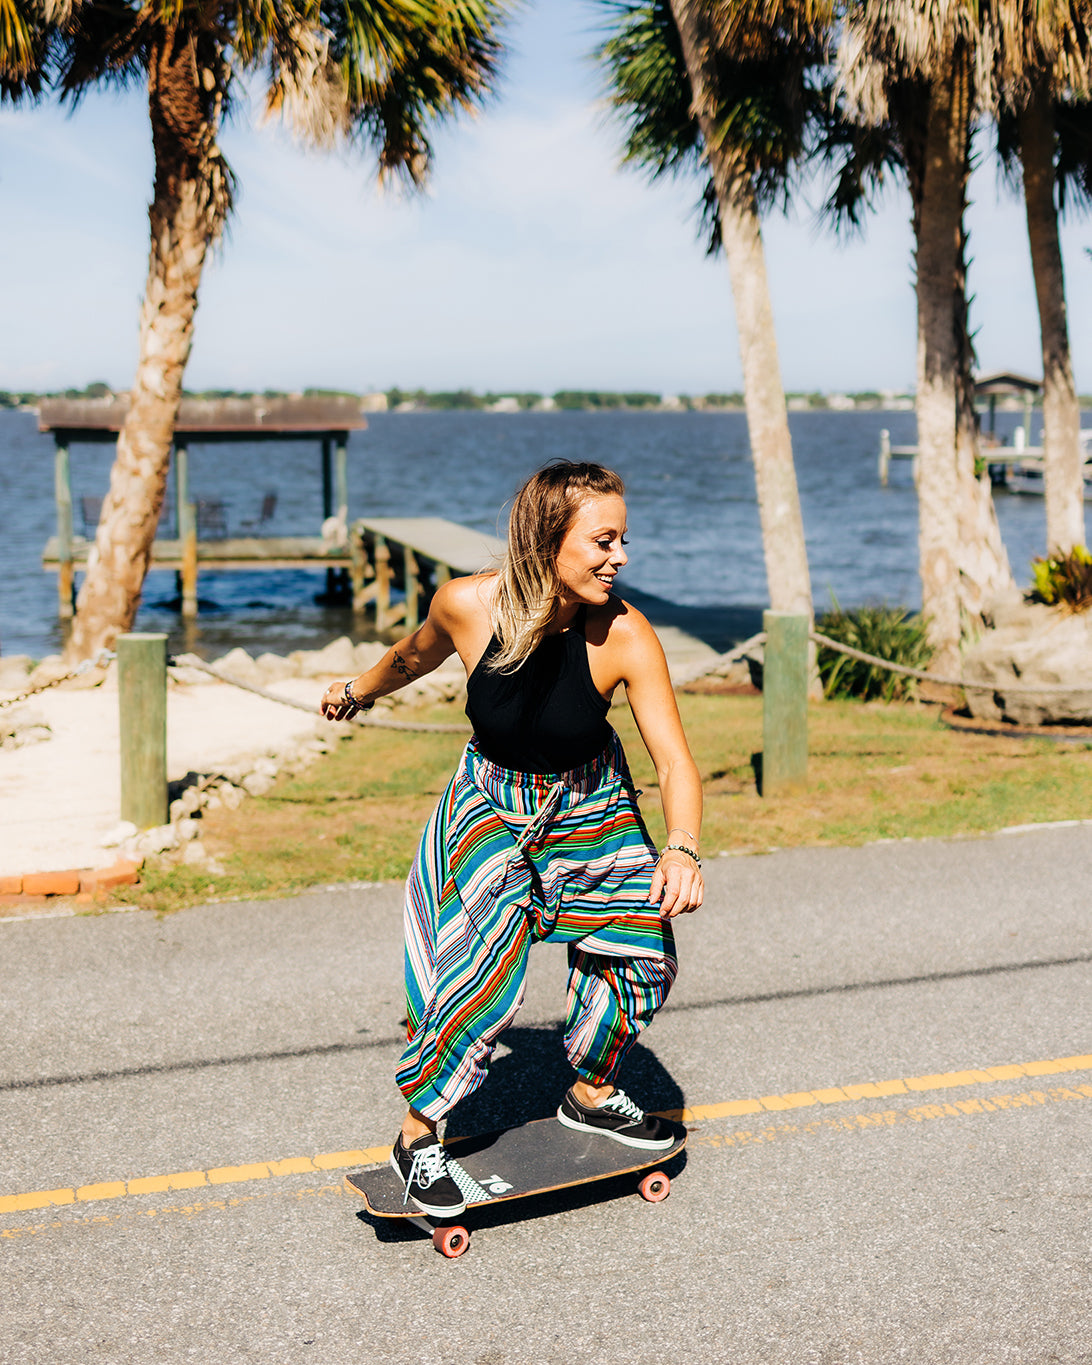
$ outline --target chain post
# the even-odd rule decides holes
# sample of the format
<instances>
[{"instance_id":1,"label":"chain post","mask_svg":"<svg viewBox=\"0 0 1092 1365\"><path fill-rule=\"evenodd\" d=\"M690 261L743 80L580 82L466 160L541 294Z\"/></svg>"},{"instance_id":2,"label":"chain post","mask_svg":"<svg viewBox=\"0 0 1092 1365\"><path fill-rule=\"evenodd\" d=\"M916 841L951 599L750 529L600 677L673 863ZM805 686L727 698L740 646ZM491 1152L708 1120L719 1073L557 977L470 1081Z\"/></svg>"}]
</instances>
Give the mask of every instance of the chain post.
<instances>
[{"instance_id":1,"label":"chain post","mask_svg":"<svg viewBox=\"0 0 1092 1365\"><path fill-rule=\"evenodd\" d=\"M763 620L766 637L763 670L763 744L761 786L763 796L788 794L803 788L807 781L807 717L809 618L803 614L766 611Z\"/></svg>"},{"instance_id":2,"label":"chain post","mask_svg":"<svg viewBox=\"0 0 1092 1365\"><path fill-rule=\"evenodd\" d=\"M131 633L118 637L117 650L121 769L121 819L132 822L140 830L168 823L166 746L166 654L167 636L163 634Z\"/></svg>"}]
</instances>

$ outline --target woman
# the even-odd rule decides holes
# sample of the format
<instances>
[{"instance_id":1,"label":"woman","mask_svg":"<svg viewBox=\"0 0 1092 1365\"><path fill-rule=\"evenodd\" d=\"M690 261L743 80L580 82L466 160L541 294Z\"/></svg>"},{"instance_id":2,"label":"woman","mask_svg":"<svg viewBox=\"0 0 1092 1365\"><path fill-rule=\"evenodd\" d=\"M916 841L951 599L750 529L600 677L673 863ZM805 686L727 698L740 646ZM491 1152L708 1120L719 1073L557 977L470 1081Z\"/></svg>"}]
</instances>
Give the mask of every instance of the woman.
<instances>
[{"instance_id":1,"label":"woman","mask_svg":"<svg viewBox=\"0 0 1092 1365\"><path fill-rule=\"evenodd\" d=\"M469 1192L466 1173L445 1156L437 1122L484 1080L495 1042L520 1007L529 946L540 939L568 943L569 981L565 1046L578 1077L557 1111L563 1125L648 1151L667 1150L674 1138L666 1123L646 1114L613 1084L621 1059L665 1000L677 968L670 920L700 907L704 893L697 848L703 799L699 775L686 743L662 647L645 617L611 593L616 576L627 561L622 479L597 464L556 462L530 477L513 501L506 556L499 571L450 581L436 592L426 622L362 676L328 688L321 710L332 721L347 718L458 653L467 671L467 712L475 733L426 830L406 888L406 965L408 1044L395 1075L410 1107L390 1160L411 1198L424 1213L444 1218L462 1212ZM607 720L611 696L622 685L656 769L669 836L658 853L643 825L621 746Z\"/></svg>"}]
</instances>

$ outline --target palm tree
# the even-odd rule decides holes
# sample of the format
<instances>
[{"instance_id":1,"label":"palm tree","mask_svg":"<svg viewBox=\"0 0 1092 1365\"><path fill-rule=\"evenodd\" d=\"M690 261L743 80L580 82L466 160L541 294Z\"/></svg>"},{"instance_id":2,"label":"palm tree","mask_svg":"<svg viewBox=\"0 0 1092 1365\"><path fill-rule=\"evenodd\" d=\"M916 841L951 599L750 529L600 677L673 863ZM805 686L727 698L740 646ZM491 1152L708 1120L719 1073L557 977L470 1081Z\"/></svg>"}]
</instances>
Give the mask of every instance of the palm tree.
<instances>
[{"instance_id":1,"label":"palm tree","mask_svg":"<svg viewBox=\"0 0 1092 1365\"><path fill-rule=\"evenodd\" d=\"M1062 196L1077 167L1062 155L1061 140L1079 133L1081 105L1092 93L1092 17L1086 0L999 0L993 49L996 97L1008 135L1001 138L1002 155L1010 164L1019 156L1040 325L1043 363L1043 436L1048 553L1064 553L1085 542L1083 460L1080 445L1080 412L1070 353L1056 195ZM1087 143L1083 155L1087 170Z\"/></svg>"},{"instance_id":2,"label":"palm tree","mask_svg":"<svg viewBox=\"0 0 1092 1365\"><path fill-rule=\"evenodd\" d=\"M37 98L41 93L44 62L53 28L67 18L71 5L68 0L0 0L0 100L16 102L26 97Z\"/></svg>"},{"instance_id":3,"label":"palm tree","mask_svg":"<svg viewBox=\"0 0 1092 1365\"><path fill-rule=\"evenodd\" d=\"M643 166L654 176L703 167L708 177L703 197L704 213L711 230L711 250L724 249L731 277L744 380L745 402L755 474L770 603L774 610L813 615L810 578L762 239L761 211L785 194L794 168L804 154L806 132L815 101L808 75L822 58L822 36L832 8L821 0L640 0L609 2L617 23L599 53L610 74L612 103L627 125L625 159Z\"/></svg>"},{"instance_id":4,"label":"palm tree","mask_svg":"<svg viewBox=\"0 0 1092 1365\"><path fill-rule=\"evenodd\" d=\"M146 82L155 164L149 267L141 314L138 368L67 650L70 659L90 657L130 627L137 609L164 494L171 445L206 254L221 235L232 205L233 178L217 140L241 73L263 71L267 78L267 107L286 116L311 143L349 137L376 152L380 176L402 176L417 185L428 175L430 125L485 98L499 58L500 0L308 0L272 5L259 0L103 0L75 8L66 26L55 32L52 55L62 96L76 99L99 82Z\"/></svg>"},{"instance_id":5,"label":"palm tree","mask_svg":"<svg viewBox=\"0 0 1092 1365\"><path fill-rule=\"evenodd\" d=\"M982 13L976 0L850 0L837 56L845 114L863 125L861 162L850 157L845 182L835 191L835 204L848 204L871 156L873 166L902 165L912 195L918 317L917 378L919 553L923 602L939 671L957 670L961 636L979 624L987 601L1012 583L997 524L987 477L978 453L971 378L973 353L967 315L965 213L974 121L982 100L979 63ZM894 150L890 155L879 151L887 138Z\"/></svg>"}]
</instances>

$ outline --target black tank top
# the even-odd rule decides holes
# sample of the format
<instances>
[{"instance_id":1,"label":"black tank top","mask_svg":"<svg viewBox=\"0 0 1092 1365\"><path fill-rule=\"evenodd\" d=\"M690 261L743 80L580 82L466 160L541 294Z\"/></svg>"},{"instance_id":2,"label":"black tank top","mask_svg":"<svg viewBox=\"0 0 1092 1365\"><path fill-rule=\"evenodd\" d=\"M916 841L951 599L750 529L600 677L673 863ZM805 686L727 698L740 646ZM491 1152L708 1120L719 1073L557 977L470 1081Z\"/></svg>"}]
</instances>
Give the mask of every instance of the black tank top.
<instances>
[{"instance_id":1,"label":"black tank top","mask_svg":"<svg viewBox=\"0 0 1092 1365\"><path fill-rule=\"evenodd\" d=\"M591 677L584 632L585 610L582 606L568 631L546 636L538 647L513 673L498 673L484 667L501 647L495 634L468 680L466 710L483 756L500 766L522 772L541 773L563 772L593 760L608 744L612 732L606 718L610 703L597 690Z\"/></svg>"}]
</instances>

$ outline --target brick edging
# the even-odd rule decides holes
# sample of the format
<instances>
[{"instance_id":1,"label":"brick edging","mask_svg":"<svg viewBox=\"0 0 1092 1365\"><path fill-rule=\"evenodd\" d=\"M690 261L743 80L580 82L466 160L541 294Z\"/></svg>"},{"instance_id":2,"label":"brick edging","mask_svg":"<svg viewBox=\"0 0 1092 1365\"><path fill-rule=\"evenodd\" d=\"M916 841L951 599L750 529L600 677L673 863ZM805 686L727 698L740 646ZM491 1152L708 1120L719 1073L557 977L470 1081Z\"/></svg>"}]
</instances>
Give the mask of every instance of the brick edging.
<instances>
[{"instance_id":1,"label":"brick edging","mask_svg":"<svg viewBox=\"0 0 1092 1365\"><path fill-rule=\"evenodd\" d=\"M109 890L120 886L135 885L139 879L139 864L123 858L108 867L31 873L14 876L0 876L0 907L48 897L65 897L74 896L91 900Z\"/></svg>"}]
</instances>

